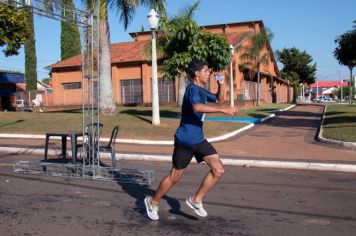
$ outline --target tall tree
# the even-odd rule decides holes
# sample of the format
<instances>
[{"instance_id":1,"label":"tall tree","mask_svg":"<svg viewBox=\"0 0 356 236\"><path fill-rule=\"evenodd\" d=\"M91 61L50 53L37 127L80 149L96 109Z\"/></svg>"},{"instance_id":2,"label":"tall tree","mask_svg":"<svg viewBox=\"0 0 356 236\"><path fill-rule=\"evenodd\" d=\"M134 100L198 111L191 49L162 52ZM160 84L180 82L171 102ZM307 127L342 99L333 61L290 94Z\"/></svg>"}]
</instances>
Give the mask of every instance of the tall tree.
<instances>
[{"instance_id":1,"label":"tall tree","mask_svg":"<svg viewBox=\"0 0 356 236\"><path fill-rule=\"evenodd\" d=\"M353 29L348 31L345 33L337 37L335 41L338 45L334 52L335 59L336 58L339 62L339 63L348 67L350 72L350 89L349 104L353 104L354 95L353 92L354 90L355 82L353 78L353 69L356 65L356 21L355 19Z\"/></svg>"},{"instance_id":2,"label":"tall tree","mask_svg":"<svg viewBox=\"0 0 356 236\"><path fill-rule=\"evenodd\" d=\"M257 106L261 105L260 104L261 94L260 75L261 65L268 65L270 60L270 52L269 48L270 48L269 44L273 36L272 32L268 29L264 29L260 32L253 34L250 38L250 42L246 44L242 45L238 48L242 53L240 57L242 61L242 66L249 68L251 74L257 74Z\"/></svg>"},{"instance_id":3,"label":"tall tree","mask_svg":"<svg viewBox=\"0 0 356 236\"><path fill-rule=\"evenodd\" d=\"M293 47L294 48L285 48L281 51L277 50L276 53L277 59L283 64L283 68L281 72L282 77L286 78L289 83L293 83L293 91L294 89L293 98L293 102L297 101L296 100L296 93L297 87L300 83L304 83L311 84L315 82L316 65L313 61L312 57L306 52Z\"/></svg>"},{"instance_id":4,"label":"tall tree","mask_svg":"<svg viewBox=\"0 0 356 236\"><path fill-rule=\"evenodd\" d=\"M100 10L99 17L100 21L99 26L99 36L100 40L99 44L100 70L99 72L100 76L99 82L100 88L100 97L99 101L100 113L105 116L112 116L116 114L116 108L112 91L111 70L110 41L109 27L108 20L108 7L115 9L120 16L120 22L124 23L124 28L127 29L128 25L134 17L136 8L140 5L149 7L153 7L159 12L165 14L164 6L165 0L100 0ZM86 0L87 4L92 11L95 7L94 0Z\"/></svg>"},{"instance_id":5,"label":"tall tree","mask_svg":"<svg viewBox=\"0 0 356 236\"><path fill-rule=\"evenodd\" d=\"M34 20L33 12L28 8L30 7L26 7L27 9L27 22L30 33L25 43L25 69L26 87L26 91L36 91L37 89L37 60L35 42Z\"/></svg>"},{"instance_id":6,"label":"tall tree","mask_svg":"<svg viewBox=\"0 0 356 236\"><path fill-rule=\"evenodd\" d=\"M64 60L70 57L77 55L81 53L81 45L80 36L79 32L78 25L64 21L62 21L61 24L61 60ZM64 5L74 9L74 5L73 0L62 0ZM66 15L67 18L73 17L77 17L74 15L75 16ZM65 14L64 10L61 15ZM72 19L74 23L76 19Z\"/></svg>"},{"instance_id":7,"label":"tall tree","mask_svg":"<svg viewBox=\"0 0 356 236\"><path fill-rule=\"evenodd\" d=\"M4 47L3 52L6 56L17 55L18 51L29 35L29 31L28 26L26 22L26 13L9 6L0 3L0 47Z\"/></svg>"},{"instance_id":8,"label":"tall tree","mask_svg":"<svg viewBox=\"0 0 356 236\"><path fill-rule=\"evenodd\" d=\"M181 105L185 89L185 72L191 60L196 59L206 60L209 66L215 71L220 71L226 68L229 63L231 58L228 44L225 38L221 36L207 32L201 30L197 23L192 18L195 11L201 1L197 1L192 6L188 6L182 10L178 16L164 20L159 28L159 48L164 60L161 70L166 78L173 79L179 76L179 86L178 105Z\"/></svg>"},{"instance_id":9,"label":"tall tree","mask_svg":"<svg viewBox=\"0 0 356 236\"><path fill-rule=\"evenodd\" d=\"M191 60L191 56L188 52L188 48L194 41L194 39L200 30L198 25L193 19L194 13L197 9L201 1L196 1L193 5L184 7L178 15L171 18L163 18L159 27L158 42L158 49L165 59L161 68L160 69L166 78L173 79L179 76L178 89L178 98L177 105L181 107L186 85L186 80L184 72Z\"/></svg>"}]
</instances>

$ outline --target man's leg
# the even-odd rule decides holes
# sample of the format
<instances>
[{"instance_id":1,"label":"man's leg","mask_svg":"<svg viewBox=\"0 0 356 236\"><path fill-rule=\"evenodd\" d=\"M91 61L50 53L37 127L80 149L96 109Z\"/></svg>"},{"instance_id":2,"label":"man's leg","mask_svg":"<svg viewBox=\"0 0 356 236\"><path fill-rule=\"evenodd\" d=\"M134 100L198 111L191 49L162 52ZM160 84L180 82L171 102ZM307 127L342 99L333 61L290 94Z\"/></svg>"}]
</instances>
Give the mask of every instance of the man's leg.
<instances>
[{"instance_id":1,"label":"man's leg","mask_svg":"<svg viewBox=\"0 0 356 236\"><path fill-rule=\"evenodd\" d=\"M162 197L169 191L172 186L180 180L183 174L184 170L185 169L177 169L174 167L173 166L170 172L167 176L162 179L156 192L154 196L152 197L150 202L155 205L158 205L159 202Z\"/></svg>"},{"instance_id":2,"label":"man's leg","mask_svg":"<svg viewBox=\"0 0 356 236\"><path fill-rule=\"evenodd\" d=\"M214 153L214 155L207 156L203 158L206 163L210 166L211 170L207 173L202 182L196 193L192 196L192 201L195 202L202 202L203 199L209 190L211 190L214 186L220 179L223 176L224 172L224 168L220 159L218 155Z\"/></svg>"},{"instance_id":3,"label":"man's leg","mask_svg":"<svg viewBox=\"0 0 356 236\"><path fill-rule=\"evenodd\" d=\"M179 170L173 167L172 168L170 174L163 178L157 190L155 195L152 197L147 196L144 200L144 202L146 209L147 214L150 219L154 220L158 220L159 219L158 210L159 212L158 204L160 200L169 190L174 184L178 182L181 177L183 173L184 169Z\"/></svg>"}]
</instances>

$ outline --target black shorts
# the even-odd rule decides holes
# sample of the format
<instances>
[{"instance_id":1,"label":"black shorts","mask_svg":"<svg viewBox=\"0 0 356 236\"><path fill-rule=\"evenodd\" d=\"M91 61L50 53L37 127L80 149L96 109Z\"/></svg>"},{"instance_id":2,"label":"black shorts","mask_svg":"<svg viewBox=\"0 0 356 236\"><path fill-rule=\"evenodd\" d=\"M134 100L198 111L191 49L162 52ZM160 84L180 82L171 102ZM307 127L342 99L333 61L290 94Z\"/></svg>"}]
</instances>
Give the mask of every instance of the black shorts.
<instances>
[{"instance_id":1,"label":"black shorts","mask_svg":"<svg viewBox=\"0 0 356 236\"><path fill-rule=\"evenodd\" d=\"M217 154L217 152L213 146L206 140L205 139L202 143L191 146L193 147L183 145L175 141L174 146L174 151L172 157L173 166L177 169L185 169L189 164L193 157L194 156L198 163L202 162L204 158L204 157L212 155Z\"/></svg>"}]
</instances>

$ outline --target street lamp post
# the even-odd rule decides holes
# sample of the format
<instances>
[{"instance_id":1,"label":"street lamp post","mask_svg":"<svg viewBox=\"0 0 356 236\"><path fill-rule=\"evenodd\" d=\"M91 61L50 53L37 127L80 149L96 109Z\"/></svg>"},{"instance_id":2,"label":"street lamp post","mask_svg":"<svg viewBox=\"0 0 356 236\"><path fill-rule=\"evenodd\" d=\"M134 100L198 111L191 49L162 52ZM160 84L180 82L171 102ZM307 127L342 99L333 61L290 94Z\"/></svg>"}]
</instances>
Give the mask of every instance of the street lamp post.
<instances>
[{"instance_id":1,"label":"street lamp post","mask_svg":"<svg viewBox=\"0 0 356 236\"><path fill-rule=\"evenodd\" d=\"M148 18L148 22L152 31L152 90L152 120L152 124L155 125L160 125L159 105L158 88L157 68L157 64L156 43L156 31L158 24L159 20L159 16L155 9L151 9L147 17Z\"/></svg>"},{"instance_id":2,"label":"street lamp post","mask_svg":"<svg viewBox=\"0 0 356 236\"><path fill-rule=\"evenodd\" d=\"M319 98L319 91L318 82L318 78L316 77L317 93L316 91L317 95L317 101Z\"/></svg>"},{"instance_id":3,"label":"street lamp post","mask_svg":"<svg viewBox=\"0 0 356 236\"><path fill-rule=\"evenodd\" d=\"M303 101L303 95L302 97L303 91L303 85L304 84L300 83L300 90L299 101Z\"/></svg>"},{"instance_id":4,"label":"street lamp post","mask_svg":"<svg viewBox=\"0 0 356 236\"><path fill-rule=\"evenodd\" d=\"M230 106L233 107L234 107L234 86L233 69L233 60L234 50L234 46L230 44L229 46L231 54L230 71Z\"/></svg>"},{"instance_id":5,"label":"street lamp post","mask_svg":"<svg viewBox=\"0 0 356 236\"><path fill-rule=\"evenodd\" d=\"M341 87L340 85L341 93L341 101L342 103L344 99L343 98L343 81L341 78Z\"/></svg>"}]
</instances>

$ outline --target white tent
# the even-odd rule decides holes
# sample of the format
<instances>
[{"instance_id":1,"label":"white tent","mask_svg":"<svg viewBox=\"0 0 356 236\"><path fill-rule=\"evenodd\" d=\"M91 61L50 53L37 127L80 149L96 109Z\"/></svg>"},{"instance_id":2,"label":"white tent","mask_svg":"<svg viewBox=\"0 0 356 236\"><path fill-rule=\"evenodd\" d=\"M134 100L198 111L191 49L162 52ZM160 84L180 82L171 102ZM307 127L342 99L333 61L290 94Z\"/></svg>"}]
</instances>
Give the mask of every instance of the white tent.
<instances>
[{"instance_id":1,"label":"white tent","mask_svg":"<svg viewBox=\"0 0 356 236\"><path fill-rule=\"evenodd\" d=\"M326 97L332 97L334 90L338 88L335 87L331 87L322 91L322 95Z\"/></svg>"}]
</instances>

